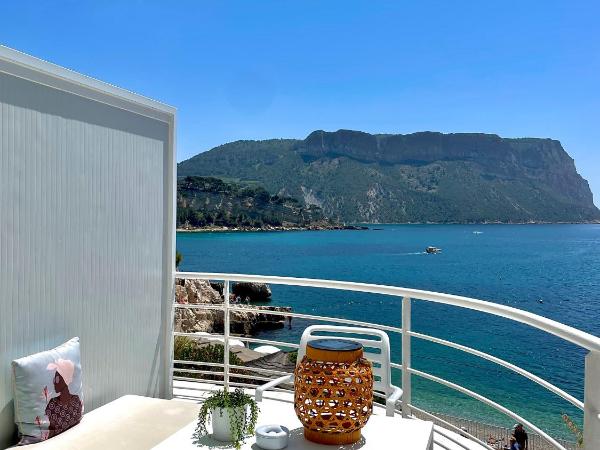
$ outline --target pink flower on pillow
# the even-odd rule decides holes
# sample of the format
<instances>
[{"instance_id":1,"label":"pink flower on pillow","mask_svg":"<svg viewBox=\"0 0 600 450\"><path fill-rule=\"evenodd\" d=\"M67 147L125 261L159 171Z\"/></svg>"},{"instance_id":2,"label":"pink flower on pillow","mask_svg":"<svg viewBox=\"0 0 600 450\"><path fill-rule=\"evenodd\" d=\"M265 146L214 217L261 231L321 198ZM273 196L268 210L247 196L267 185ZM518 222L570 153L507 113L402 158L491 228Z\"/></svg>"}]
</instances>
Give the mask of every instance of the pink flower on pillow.
<instances>
[{"instance_id":1,"label":"pink flower on pillow","mask_svg":"<svg viewBox=\"0 0 600 450\"><path fill-rule=\"evenodd\" d=\"M39 416L36 416L35 421L35 422L38 426L40 430L40 439L44 440L44 434L42 428L41 429L42 422Z\"/></svg>"}]
</instances>

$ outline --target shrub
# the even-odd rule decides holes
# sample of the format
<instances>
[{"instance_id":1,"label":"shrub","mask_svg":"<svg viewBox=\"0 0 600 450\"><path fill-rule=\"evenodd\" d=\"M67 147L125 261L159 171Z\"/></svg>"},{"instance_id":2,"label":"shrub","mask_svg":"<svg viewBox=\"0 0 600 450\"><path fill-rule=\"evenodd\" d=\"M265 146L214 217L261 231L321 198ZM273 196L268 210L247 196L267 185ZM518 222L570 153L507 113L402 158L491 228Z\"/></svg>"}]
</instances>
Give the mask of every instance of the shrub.
<instances>
[{"instance_id":1,"label":"shrub","mask_svg":"<svg viewBox=\"0 0 600 450\"><path fill-rule=\"evenodd\" d=\"M298 351L296 350L287 353L287 358L289 362L296 364L298 355Z\"/></svg>"},{"instance_id":2,"label":"shrub","mask_svg":"<svg viewBox=\"0 0 600 450\"><path fill-rule=\"evenodd\" d=\"M174 343L174 360L201 362L214 363L224 363L224 345L220 344L210 344L200 345L194 340L184 336L176 336ZM229 351L229 363L235 365L242 365L243 363L235 354ZM197 374L191 373L184 372L186 377L195 378L201 378L212 379L216 378L208 375ZM201 369L219 373L223 372L221 367L206 366ZM191 365L176 363L174 368L185 369L190 369ZM220 379L220 374L215 377Z\"/></svg>"}]
</instances>

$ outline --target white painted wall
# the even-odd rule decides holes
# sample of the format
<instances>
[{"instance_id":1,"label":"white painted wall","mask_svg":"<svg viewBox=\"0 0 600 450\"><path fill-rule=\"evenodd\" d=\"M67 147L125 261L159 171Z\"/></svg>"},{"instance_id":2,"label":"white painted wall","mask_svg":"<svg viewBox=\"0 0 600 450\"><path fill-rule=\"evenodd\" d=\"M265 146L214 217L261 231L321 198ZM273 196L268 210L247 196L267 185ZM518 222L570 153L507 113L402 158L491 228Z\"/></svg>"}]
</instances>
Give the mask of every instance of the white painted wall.
<instances>
[{"instance_id":1,"label":"white painted wall","mask_svg":"<svg viewBox=\"0 0 600 450\"><path fill-rule=\"evenodd\" d=\"M10 363L13 359L53 347L74 336L81 338L85 406L88 411L125 394L167 396L166 386L170 349L166 352L172 285L174 236L173 232L174 162L173 139L174 111L170 108L0 47L0 448L6 447L14 432Z\"/></svg>"}]
</instances>

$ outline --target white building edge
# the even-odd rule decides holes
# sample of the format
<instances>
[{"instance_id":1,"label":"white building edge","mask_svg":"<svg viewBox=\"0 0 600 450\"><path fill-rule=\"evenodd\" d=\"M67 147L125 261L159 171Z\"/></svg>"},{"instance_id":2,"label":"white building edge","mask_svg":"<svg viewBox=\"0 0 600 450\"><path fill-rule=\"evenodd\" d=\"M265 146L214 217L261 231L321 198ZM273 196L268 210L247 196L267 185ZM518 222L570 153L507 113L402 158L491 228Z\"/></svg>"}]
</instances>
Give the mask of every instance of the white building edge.
<instances>
[{"instance_id":1,"label":"white building edge","mask_svg":"<svg viewBox=\"0 0 600 450\"><path fill-rule=\"evenodd\" d=\"M585 448L600 449L600 339L560 323L521 310L469 298L396 287L334 281L232 274L175 273L174 263L176 172L175 139L176 110L169 106L4 47L0 47L0 317L0 448L10 444L14 433L10 363L13 359L51 348L75 336L81 337L86 409L90 411L128 393L170 399L174 389L185 390L198 381L186 380L174 366L172 352L173 330L173 294L175 277L225 281L225 292L234 280L383 294L403 298L397 326L393 326L293 313L281 313L297 317L358 326L369 326L402 335L402 361L392 363L392 369L402 371L403 396L396 409L406 419L417 409L411 402L411 377L417 376L438 382L484 403L523 423L557 448L565 448L537 426L499 404L465 388L411 367L411 338L424 339L481 357L532 380L584 411ZM530 325L587 349L584 401L509 362L468 347L410 331L411 302L426 301L473 309ZM460 447L456 432L466 435L448 425L450 432L437 427L436 448L492 448L476 440ZM227 350L221 380L212 383L253 387L253 383L234 383ZM247 342L281 346L289 343L245 338ZM245 308L225 301L222 307L227 313ZM223 337L226 348L230 340L227 326Z\"/></svg>"}]
</instances>

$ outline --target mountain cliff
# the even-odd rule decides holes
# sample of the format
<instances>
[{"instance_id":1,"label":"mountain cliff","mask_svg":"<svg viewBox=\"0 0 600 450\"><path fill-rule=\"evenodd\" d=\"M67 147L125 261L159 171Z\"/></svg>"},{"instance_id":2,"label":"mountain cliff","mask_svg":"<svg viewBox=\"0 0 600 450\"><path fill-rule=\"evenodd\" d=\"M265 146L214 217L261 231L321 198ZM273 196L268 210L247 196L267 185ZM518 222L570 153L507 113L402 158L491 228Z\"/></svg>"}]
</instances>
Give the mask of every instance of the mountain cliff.
<instances>
[{"instance_id":1,"label":"mountain cliff","mask_svg":"<svg viewBox=\"0 0 600 450\"><path fill-rule=\"evenodd\" d=\"M587 183L577 172L573 160L557 140L533 138L509 139L490 134L468 133L448 134L425 132L403 135L379 134L375 135L357 131L343 130L328 132L319 130L311 133L305 140L279 139L260 141L238 141L220 146L178 164L178 176L197 175L232 178L242 182L258 182L273 194L298 198L307 206L313 205L322 208L325 215L341 221L381 223L388 222L577 222L600 221L600 211L594 206L591 192Z\"/></svg>"}]
</instances>

